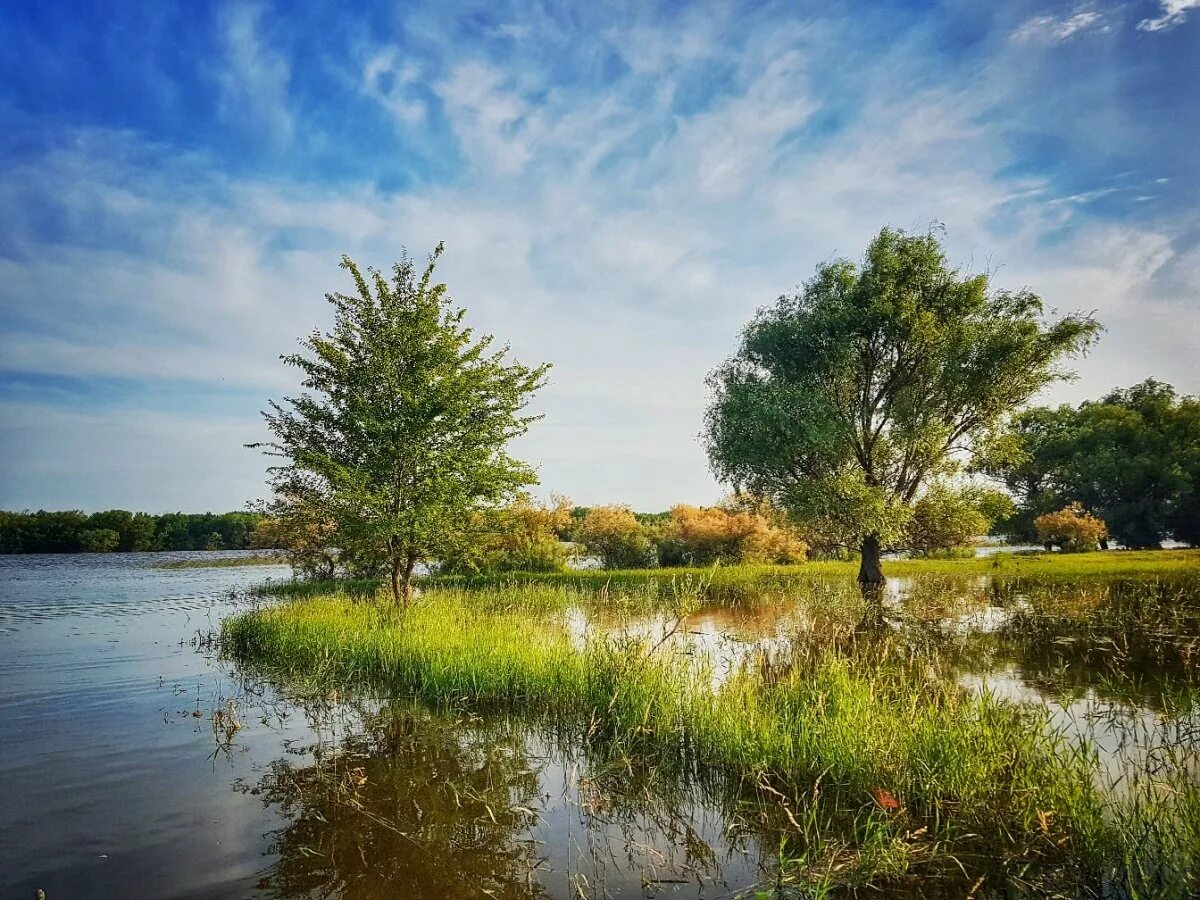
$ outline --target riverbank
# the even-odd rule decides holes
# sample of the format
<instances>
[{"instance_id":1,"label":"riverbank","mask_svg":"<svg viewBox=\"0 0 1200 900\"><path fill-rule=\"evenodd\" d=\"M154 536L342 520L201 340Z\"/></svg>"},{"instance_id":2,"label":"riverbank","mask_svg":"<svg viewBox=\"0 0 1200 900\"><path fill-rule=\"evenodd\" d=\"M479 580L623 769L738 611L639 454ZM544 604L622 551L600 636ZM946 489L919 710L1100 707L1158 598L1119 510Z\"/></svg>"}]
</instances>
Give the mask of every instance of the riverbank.
<instances>
[{"instance_id":1,"label":"riverbank","mask_svg":"<svg viewBox=\"0 0 1200 900\"><path fill-rule=\"evenodd\" d=\"M1025 867L1026 884L1085 895L1113 882L1166 897L1195 888L1200 830L1200 791L1193 781L1133 781L1120 795L1099 786L1095 747L1066 740L1049 727L1046 710L966 690L946 672L935 650L916 650L906 636L880 630L850 634L831 642L797 642L785 656L752 660L715 685L704 659L674 652L659 634L579 637L564 614L584 603L620 608L669 600L682 615L698 600L703 578L777 579L793 570L670 572L672 591L616 596L641 573L581 573L473 589L429 579L422 598L406 612L344 594L308 597L234 617L222 627L226 652L246 668L316 697L330 692L419 697L434 705L529 717L567 731L595 751L662 774L692 772L733 784L756 819L772 823L781 849L780 873L808 892L865 884L886 888L911 877L1005 879L1013 867ZM1124 567L1194 567L1197 555L1155 555L1152 561L1125 554ZM950 565L957 574L985 560L920 561L891 564L937 575ZM846 575L846 563L796 567L812 577L814 567ZM838 589L832 602L853 603L853 592ZM1036 565L1074 567L1055 556ZM997 566L1028 567L1024 556Z\"/></svg>"}]
</instances>

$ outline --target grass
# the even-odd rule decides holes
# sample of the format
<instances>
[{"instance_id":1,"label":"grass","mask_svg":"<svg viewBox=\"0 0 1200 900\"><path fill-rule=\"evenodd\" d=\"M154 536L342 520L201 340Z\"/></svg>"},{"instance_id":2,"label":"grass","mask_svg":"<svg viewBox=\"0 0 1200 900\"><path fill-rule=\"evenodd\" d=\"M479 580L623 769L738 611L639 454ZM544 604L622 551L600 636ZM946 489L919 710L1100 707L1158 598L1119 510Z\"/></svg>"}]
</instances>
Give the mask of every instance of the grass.
<instances>
[{"instance_id":1,"label":"grass","mask_svg":"<svg viewBox=\"0 0 1200 900\"><path fill-rule=\"evenodd\" d=\"M887 884L912 871L987 872L1006 867L1027 881L1041 876L1076 894L1109 886L1180 897L1195 889L1200 848L1200 791L1193 782L1147 783L1118 797L1097 787L1095 749L1070 744L1047 727L1046 712L965 691L939 671L937 658L914 654L903 640L862 641L840 646L800 645L785 662L747 667L715 690L697 664L635 637L580 640L564 627L561 613L578 603L661 602L660 591L646 591L640 600L586 592L586 578L541 579L494 589L437 584L405 613L346 593L306 596L229 619L223 627L224 647L236 659L301 691L360 690L416 696L432 703L506 710L573 730L591 751L680 771L704 771L737 785L780 822L780 878L801 893L819 893L836 885ZM684 607L703 593L706 584L673 572L671 594ZM729 578L760 578L767 573L730 570Z\"/></svg>"},{"instance_id":2,"label":"grass","mask_svg":"<svg viewBox=\"0 0 1200 900\"><path fill-rule=\"evenodd\" d=\"M254 555L234 557L221 557L175 560L154 564L153 568L178 570L189 569L219 568L249 566L287 565L288 561L286 557L280 554L254 554Z\"/></svg>"}]
</instances>

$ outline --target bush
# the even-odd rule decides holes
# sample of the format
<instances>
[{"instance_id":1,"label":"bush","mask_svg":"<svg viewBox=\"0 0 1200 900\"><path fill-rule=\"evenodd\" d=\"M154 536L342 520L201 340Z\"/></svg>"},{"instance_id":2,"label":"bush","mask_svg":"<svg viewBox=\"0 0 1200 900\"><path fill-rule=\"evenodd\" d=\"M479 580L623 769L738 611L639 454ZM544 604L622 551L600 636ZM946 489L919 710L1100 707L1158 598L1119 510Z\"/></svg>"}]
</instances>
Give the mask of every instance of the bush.
<instances>
[{"instance_id":1,"label":"bush","mask_svg":"<svg viewBox=\"0 0 1200 900\"><path fill-rule=\"evenodd\" d=\"M576 528L576 540L583 545L588 553L599 558L604 567L613 569L654 567L657 563L657 552L648 527L643 525L627 505L590 507Z\"/></svg>"},{"instance_id":2,"label":"bush","mask_svg":"<svg viewBox=\"0 0 1200 900\"><path fill-rule=\"evenodd\" d=\"M970 489L957 490L947 485L935 483L913 505L913 515L907 529L908 548L917 553L926 554L946 551L972 543L973 539L987 532L994 518L981 508L990 498L981 496L979 492Z\"/></svg>"},{"instance_id":3,"label":"bush","mask_svg":"<svg viewBox=\"0 0 1200 900\"><path fill-rule=\"evenodd\" d=\"M671 566L706 565L718 562L739 563L791 563L804 561L808 546L792 532L773 522L764 512L716 507L695 507L677 504L660 526L656 536L660 564Z\"/></svg>"},{"instance_id":4,"label":"bush","mask_svg":"<svg viewBox=\"0 0 1200 900\"><path fill-rule=\"evenodd\" d=\"M1107 527L1103 520L1086 512L1078 503L1070 505L1059 511L1041 515L1034 522L1039 540L1048 545L1057 546L1064 552L1086 552L1094 550L1107 538Z\"/></svg>"},{"instance_id":5,"label":"bush","mask_svg":"<svg viewBox=\"0 0 1200 900\"><path fill-rule=\"evenodd\" d=\"M471 526L458 547L443 556L439 571L456 574L490 574L504 572L553 572L565 569L569 554L568 546L560 540L559 535L567 530L571 521L571 502L557 496L549 507L537 504L525 498L506 507L481 511L474 516Z\"/></svg>"}]
</instances>

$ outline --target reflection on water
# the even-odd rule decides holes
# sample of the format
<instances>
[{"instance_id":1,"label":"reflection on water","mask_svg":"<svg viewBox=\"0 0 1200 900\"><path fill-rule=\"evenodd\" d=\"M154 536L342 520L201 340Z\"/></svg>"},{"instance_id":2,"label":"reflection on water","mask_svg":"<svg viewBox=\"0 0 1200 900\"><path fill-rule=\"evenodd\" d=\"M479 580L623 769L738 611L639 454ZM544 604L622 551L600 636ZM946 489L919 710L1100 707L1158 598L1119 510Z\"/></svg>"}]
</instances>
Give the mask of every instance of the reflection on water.
<instances>
[{"instance_id":1,"label":"reflection on water","mask_svg":"<svg viewBox=\"0 0 1200 900\"><path fill-rule=\"evenodd\" d=\"M353 898L420 897L642 897L668 887L672 896L727 896L731 881L744 886L756 883L755 854L741 851L724 831L725 819L690 795L680 799L647 783L635 773L590 765L579 751L510 721L454 717L402 703L389 703L344 725L345 739L298 750L296 759L277 759L259 781L243 789L282 811L290 823L275 835L270 850L279 857L257 885L270 897L335 896Z\"/></svg>"},{"instance_id":2,"label":"reflection on water","mask_svg":"<svg viewBox=\"0 0 1200 900\"><path fill-rule=\"evenodd\" d=\"M595 758L547 725L428 709L397 699L302 703L225 666L206 641L224 616L244 606L238 591L278 570L251 568L162 570L147 567L159 557L0 557L0 870L4 896L133 897L727 897L771 879L774 838L741 820L735 793L682 772L639 771L627 761ZM979 579L894 579L872 607L849 582L822 580L734 603L704 605L683 617L583 603L567 612L564 624L576 640L637 640L685 654L718 685L744 666L774 665L809 647L885 647L914 659L936 659L940 674L1018 703L1047 704L1054 729L1093 741L1104 781L1119 787L1124 774L1175 765L1200 778L1196 675L1200 662L1200 582L1107 580L1072 584Z\"/></svg>"}]
</instances>

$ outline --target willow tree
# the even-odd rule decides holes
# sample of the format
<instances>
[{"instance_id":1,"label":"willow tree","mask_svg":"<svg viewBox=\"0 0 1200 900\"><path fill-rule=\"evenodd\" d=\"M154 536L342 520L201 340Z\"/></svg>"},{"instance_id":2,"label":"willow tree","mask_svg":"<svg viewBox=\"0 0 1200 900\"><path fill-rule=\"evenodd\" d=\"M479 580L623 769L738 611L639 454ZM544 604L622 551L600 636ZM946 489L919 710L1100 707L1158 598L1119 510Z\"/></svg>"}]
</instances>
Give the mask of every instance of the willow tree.
<instances>
[{"instance_id":1,"label":"willow tree","mask_svg":"<svg viewBox=\"0 0 1200 900\"><path fill-rule=\"evenodd\" d=\"M860 266L843 259L823 264L800 291L760 310L744 330L738 352L708 377L712 398L706 421L707 450L715 475L736 487L768 498L797 518L833 534L861 552L860 583L883 584L881 551L901 541L924 485L959 468L1007 416L1049 383L1071 376L1060 365L1065 357L1084 351L1098 335L1101 326L1089 316L1073 315L1046 323L1041 300L1033 293L993 290L986 275L968 275L948 266L938 233L912 234L885 228L872 240Z\"/></svg>"},{"instance_id":2,"label":"willow tree","mask_svg":"<svg viewBox=\"0 0 1200 900\"><path fill-rule=\"evenodd\" d=\"M492 350L492 336L475 337L442 284L433 284L434 267L444 248L439 244L422 273L406 255L393 267L390 279L370 268L365 276L348 256L341 261L354 280L354 294L327 294L336 317L329 333L314 332L300 343L304 352L282 357L286 364L301 370L305 394L271 405L264 416L275 440L261 445L287 462L271 470L277 496L306 506L333 525L332 536L346 559L377 564L389 573L394 601L408 602L415 565L446 552L476 509L505 501L537 479L532 469L508 454L506 446L538 417L523 414L532 393L544 384L548 365L529 367L508 359L509 347Z\"/></svg>"}]
</instances>

